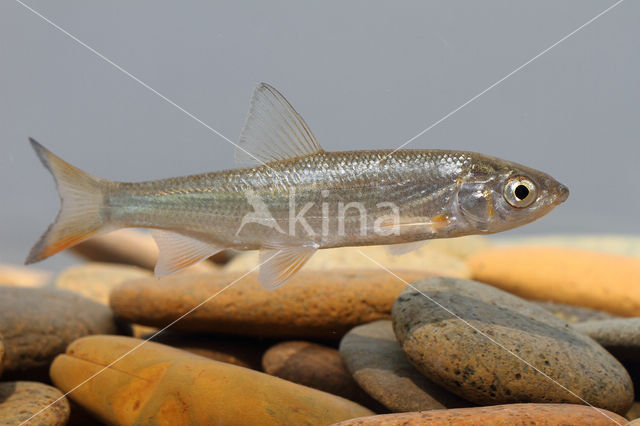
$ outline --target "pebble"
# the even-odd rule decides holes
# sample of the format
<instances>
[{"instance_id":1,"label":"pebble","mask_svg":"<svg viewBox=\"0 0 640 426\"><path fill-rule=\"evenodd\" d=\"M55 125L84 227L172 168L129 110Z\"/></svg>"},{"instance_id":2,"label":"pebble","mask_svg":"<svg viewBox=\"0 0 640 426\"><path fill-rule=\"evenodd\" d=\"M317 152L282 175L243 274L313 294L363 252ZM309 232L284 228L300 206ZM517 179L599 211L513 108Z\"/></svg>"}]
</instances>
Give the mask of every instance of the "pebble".
<instances>
[{"instance_id":1,"label":"pebble","mask_svg":"<svg viewBox=\"0 0 640 426\"><path fill-rule=\"evenodd\" d=\"M61 391L68 391L84 381L89 380L71 394L71 398L104 422L110 424L237 424L240 418L243 425L288 424L325 425L351 418L372 415L373 412L351 401L259 372L225 363L210 360L190 353L152 342L141 344L143 340L118 336L90 336L75 341L68 348L66 354L58 356L51 366L51 380ZM114 362L115 364L93 377L99 371Z\"/></svg>"},{"instance_id":2,"label":"pebble","mask_svg":"<svg viewBox=\"0 0 640 426\"><path fill-rule=\"evenodd\" d=\"M333 426L371 426L378 425L401 426L420 425L443 426L484 426L507 425L550 426L583 425L598 426L609 426L613 424L626 425L626 419L612 412L585 406L572 404L542 404L529 403L525 404L512 404L481 407L438 410L380 415L349 420L338 423Z\"/></svg>"},{"instance_id":3,"label":"pebble","mask_svg":"<svg viewBox=\"0 0 640 426\"><path fill-rule=\"evenodd\" d=\"M570 393L566 389L597 407L624 414L633 402L633 389L630 377L622 365L597 343L540 307L488 285L468 280L435 277L418 281L405 289L394 304L392 315L395 334L407 356L414 366L429 378L466 399L480 405L487 405L522 402L559 402L581 403L579 398ZM526 364L523 360L535 367L538 371Z\"/></svg>"},{"instance_id":4,"label":"pebble","mask_svg":"<svg viewBox=\"0 0 640 426\"><path fill-rule=\"evenodd\" d=\"M22 381L0 383L0 425L18 425L37 415L27 423L31 425L52 426L66 425L70 414L69 402L58 389L42 383ZM60 397L63 399L54 403ZM47 408L52 402L54 404Z\"/></svg>"},{"instance_id":5,"label":"pebble","mask_svg":"<svg viewBox=\"0 0 640 426\"><path fill-rule=\"evenodd\" d=\"M565 248L522 246L494 249L479 253L469 258L468 262L475 280L485 282L512 293L528 299L548 300L600 310L623 316L640 316L640 258Z\"/></svg>"},{"instance_id":6,"label":"pebble","mask_svg":"<svg viewBox=\"0 0 640 426\"><path fill-rule=\"evenodd\" d=\"M34 368L46 367L57 354L63 353L67 345L77 338L91 334L114 334L118 330L111 311L108 307L66 291L44 288L24 288L0 286L0 333L3 337L5 350L4 369L6 374L10 371L23 371Z\"/></svg>"},{"instance_id":7,"label":"pebble","mask_svg":"<svg viewBox=\"0 0 640 426\"><path fill-rule=\"evenodd\" d=\"M99 262L105 262L138 266L150 270L154 270L158 255L158 248L150 233L131 229L123 229L93 237L71 248L72 251L89 260ZM185 269L192 272L210 272L219 269L212 261L204 261ZM217 259L226 258L226 254L219 254Z\"/></svg>"},{"instance_id":8,"label":"pebble","mask_svg":"<svg viewBox=\"0 0 640 426\"><path fill-rule=\"evenodd\" d=\"M624 360L640 362L640 318L626 318L622 319L615 319L584 322L572 325L576 330L587 335L595 340L616 357L620 360Z\"/></svg>"},{"instance_id":9,"label":"pebble","mask_svg":"<svg viewBox=\"0 0 640 426\"><path fill-rule=\"evenodd\" d=\"M135 266L104 263L90 263L70 267L61 272L57 278L54 285L57 288L73 292L100 303L104 305L108 305L111 291L125 281L140 278L154 277L150 271Z\"/></svg>"},{"instance_id":10,"label":"pebble","mask_svg":"<svg viewBox=\"0 0 640 426\"><path fill-rule=\"evenodd\" d=\"M390 320L379 320L374 322L358 326L349 331L340 342L340 354L345 365L359 385L370 395L390 410L396 412L426 410L469 406L470 404L431 381L414 368L407 360L395 337Z\"/></svg>"},{"instance_id":11,"label":"pebble","mask_svg":"<svg viewBox=\"0 0 640 426\"><path fill-rule=\"evenodd\" d=\"M321 273L302 270L283 286L275 290L266 290L257 280L257 274L232 273L180 275L165 277L160 280L153 278L125 282L111 294L111 307L118 316L134 323L160 327L167 325L207 299L211 298L194 312L175 324L172 328L176 330L218 333L263 337L340 339L353 326L383 318L388 318L394 300L405 286L404 282L382 270L329 272ZM408 282L424 277L423 273L411 272L397 273Z\"/></svg>"},{"instance_id":12,"label":"pebble","mask_svg":"<svg viewBox=\"0 0 640 426\"><path fill-rule=\"evenodd\" d=\"M270 344L256 339L231 336L219 336L208 334L197 334L183 333L167 330L158 335L152 339L154 342L159 343L179 349L214 360L228 363L257 370L261 370L262 364L262 355ZM143 338L150 338L152 334Z\"/></svg>"},{"instance_id":13,"label":"pebble","mask_svg":"<svg viewBox=\"0 0 640 426\"><path fill-rule=\"evenodd\" d=\"M373 409L379 407L358 385L344 366L337 349L315 343L303 341L286 341L277 344L268 349L264 354L262 361L263 370L268 374L296 383L317 389L354 401Z\"/></svg>"},{"instance_id":14,"label":"pebble","mask_svg":"<svg viewBox=\"0 0 640 426\"><path fill-rule=\"evenodd\" d=\"M503 236L495 237L491 239L491 243L497 247L504 246L543 246L564 247L609 253L630 256L640 257L640 237L632 237L627 235L607 234L554 234L550 235L544 235L524 237L515 237L507 238Z\"/></svg>"},{"instance_id":15,"label":"pebble","mask_svg":"<svg viewBox=\"0 0 640 426\"><path fill-rule=\"evenodd\" d=\"M403 255L396 256L391 254L387 246L348 247L318 250L304 266L300 271L352 271L356 270L361 271L371 270L391 274L383 270L380 265L396 273L403 272L415 272L420 273L424 276L428 275L449 276L464 278L470 278L470 271L464 260L433 247L428 243L419 249ZM225 266L225 271L234 272L245 272L250 270L260 263L257 251L242 253Z\"/></svg>"},{"instance_id":16,"label":"pebble","mask_svg":"<svg viewBox=\"0 0 640 426\"><path fill-rule=\"evenodd\" d=\"M555 302L529 301L547 310L557 317L569 323L575 323L587 321L609 319L620 318L617 316L609 313L593 309L569 305Z\"/></svg>"},{"instance_id":17,"label":"pebble","mask_svg":"<svg viewBox=\"0 0 640 426\"><path fill-rule=\"evenodd\" d=\"M6 286L27 287L41 287L47 285L53 277L53 273L49 271L34 269L36 268L5 264L0 264L0 285Z\"/></svg>"}]
</instances>

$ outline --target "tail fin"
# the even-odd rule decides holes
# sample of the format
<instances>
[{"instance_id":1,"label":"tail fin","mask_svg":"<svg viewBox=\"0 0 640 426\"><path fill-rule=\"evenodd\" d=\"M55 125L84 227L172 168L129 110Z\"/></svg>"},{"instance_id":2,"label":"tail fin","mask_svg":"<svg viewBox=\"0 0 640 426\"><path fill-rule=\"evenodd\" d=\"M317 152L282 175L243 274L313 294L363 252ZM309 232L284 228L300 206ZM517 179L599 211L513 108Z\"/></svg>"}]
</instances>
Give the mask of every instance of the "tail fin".
<instances>
[{"instance_id":1,"label":"tail fin","mask_svg":"<svg viewBox=\"0 0 640 426\"><path fill-rule=\"evenodd\" d=\"M43 164L52 174L56 182L61 204L59 212L55 220L31 250L24 264L31 264L49 257L56 253L87 239L99 232L104 226L101 216L104 189L110 181L90 175L71 165L56 156L33 139L28 138Z\"/></svg>"}]
</instances>

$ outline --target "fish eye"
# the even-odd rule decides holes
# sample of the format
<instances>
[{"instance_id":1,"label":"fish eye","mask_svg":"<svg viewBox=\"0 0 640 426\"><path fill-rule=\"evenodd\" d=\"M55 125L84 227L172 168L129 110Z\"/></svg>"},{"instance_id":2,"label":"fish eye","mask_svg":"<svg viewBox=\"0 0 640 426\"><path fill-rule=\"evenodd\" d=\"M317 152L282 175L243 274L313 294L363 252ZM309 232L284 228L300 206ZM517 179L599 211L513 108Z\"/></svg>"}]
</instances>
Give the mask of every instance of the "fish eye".
<instances>
[{"instance_id":1,"label":"fish eye","mask_svg":"<svg viewBox=\"0 0 640 426\"><path fill-rule=\"evenodd\" d=\"M537 197L537 192L536 187L532 181L525 177L521 176L519 177L511 178L506 184L504 188L504 199L512 206L518 208L522 208L530 206L534 202Z\"/></svg>"}]
</instances>

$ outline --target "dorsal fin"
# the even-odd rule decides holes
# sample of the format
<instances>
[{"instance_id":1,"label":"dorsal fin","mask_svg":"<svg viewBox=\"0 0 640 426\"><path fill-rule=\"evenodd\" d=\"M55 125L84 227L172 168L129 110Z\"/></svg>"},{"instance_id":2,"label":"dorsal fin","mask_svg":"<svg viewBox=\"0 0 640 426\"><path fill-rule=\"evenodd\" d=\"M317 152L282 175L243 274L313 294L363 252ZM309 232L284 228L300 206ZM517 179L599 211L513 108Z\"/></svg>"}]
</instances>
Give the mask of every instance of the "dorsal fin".
<instances>
[{"instance_id":1,"label":"dorsal fin","mask_svg":"<svg viewBox=\"0 0 640 426\"><path fill-rule=\"evenodd\" d=\"M164 276L175 272L206 259L211 256L224 249L224 248L211 243L207 243L187 236L172 232L158 229L152 229L151 233L157 244L159 249L159 255L156 266L154 271L156 276Z\"/></svg>"},{"instance_id":2,"label":"dorsal fin","mask_svg":"<svg viewBox=\"0 0 640 426\"><path fill-rule=\"evenodd\" d=\"M249 111L239 139L239 146L234 153L237 164L251 164L264 163L309 155L323 151L307 124L286 99L273 87L265 83L260 83L255 89L251 98Z\"/></svg>"}]
</instances>

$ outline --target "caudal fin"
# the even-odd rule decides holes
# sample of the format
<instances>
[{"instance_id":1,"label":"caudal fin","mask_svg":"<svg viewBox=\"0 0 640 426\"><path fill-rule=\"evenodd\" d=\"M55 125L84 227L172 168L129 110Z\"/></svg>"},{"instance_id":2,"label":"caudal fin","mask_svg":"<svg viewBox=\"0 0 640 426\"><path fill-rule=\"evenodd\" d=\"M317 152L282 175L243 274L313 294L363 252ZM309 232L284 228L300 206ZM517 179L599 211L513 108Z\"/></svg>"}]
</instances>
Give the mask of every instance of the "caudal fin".
<instances>
[{"instance_id":1,"label":"caudal fin","mask_svg":"<svg viewBox=\"0 0 640 426\"><path fill-rule=\"evenodd\" d=\"M43 164L53 174L61 201L60 210L55 220L31 250L24 264L35 263L93 236L106 226L102 219L103 191L110 181L93 176L69 164L56 156L33 139L28 138Z\"/></svg>"}]
</instances>

